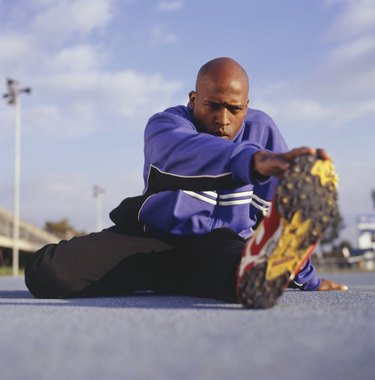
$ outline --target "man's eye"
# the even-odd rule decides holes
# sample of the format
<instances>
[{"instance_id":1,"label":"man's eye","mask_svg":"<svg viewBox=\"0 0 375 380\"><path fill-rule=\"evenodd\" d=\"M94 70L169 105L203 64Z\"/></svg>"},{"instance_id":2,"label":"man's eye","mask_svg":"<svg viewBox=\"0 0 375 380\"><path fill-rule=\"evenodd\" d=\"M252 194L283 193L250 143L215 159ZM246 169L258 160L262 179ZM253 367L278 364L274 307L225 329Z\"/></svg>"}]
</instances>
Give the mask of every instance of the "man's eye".
<instances>
[{"instance_id":1,"label":"man's eye","mask_svg":"<svg viewBox=\"0 0 375 380\"><path fill-rule=\"evenodd\" d=\"M221 105L216 103L211 103L210 105L211 109L215 110L216 111L220 109L221 107Z\"/></svg>"},{"instance_id":2,"label":"man's eye","mask_svg":"<svg viewBox=\"0 0 375 380\"><path fill-rule=\"evenodd\" d=\"M234 114L235 114L241 111L241 108L237 107L228 107L229 111Z\"/></svg>"}]
</instances>

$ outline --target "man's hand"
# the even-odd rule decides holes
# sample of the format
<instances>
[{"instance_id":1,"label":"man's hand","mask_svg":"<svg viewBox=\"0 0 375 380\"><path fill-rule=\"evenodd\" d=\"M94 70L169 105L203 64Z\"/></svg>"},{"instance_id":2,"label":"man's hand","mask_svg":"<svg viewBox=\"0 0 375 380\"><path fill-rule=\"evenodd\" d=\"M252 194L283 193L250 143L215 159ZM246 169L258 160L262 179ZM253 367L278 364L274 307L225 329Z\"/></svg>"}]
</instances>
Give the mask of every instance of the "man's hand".
<instances>
[{"instance_id":1,"label":"man's hand","mask_svg":"<svg viewBox=\"0 0 375 380\"><path fill-rule=\"evenodd\" d=\"M321 279L321 284L317 290L320 291L330 291L334 290L343 291L347 291L349 287L343 284L336 283L330 280L325 279Z\"/></svg>"},{"instance_id":2,"label":"man's hand","mask_svg":"<svg viewBox=\"0 0 375 380\"><path fill-rule=\"evenodd\" d=\"M299 156L307 154L317 155L320 158L324 160L331 160L330 155L325 151L321 149L316 149L308 147L303 147L301 148L297 148L285 153L276 154L266 151L260 151L255 154L253 159L254 167L255 171L259 174L266 177L271 176L281 179L283 176L286 170L288 170L292 162Z\"/></svg>"}]
</instances>

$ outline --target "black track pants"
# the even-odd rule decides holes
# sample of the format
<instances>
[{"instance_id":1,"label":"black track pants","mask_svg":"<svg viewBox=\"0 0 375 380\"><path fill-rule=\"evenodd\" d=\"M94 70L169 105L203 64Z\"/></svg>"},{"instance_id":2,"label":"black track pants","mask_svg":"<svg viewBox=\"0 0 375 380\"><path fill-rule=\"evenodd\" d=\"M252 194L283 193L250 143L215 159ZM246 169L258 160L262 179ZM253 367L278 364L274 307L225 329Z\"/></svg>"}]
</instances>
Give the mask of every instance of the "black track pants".
<instances>
[{"instance_id":1,"label":"black track pants","mask_svg":"<svg viewBox=\"0 0 375 380\"><path fill-rule=\"evenodd\" d=\"M185 240L184 244L170 245L152 238L125 235L116 231L116 226L103 231L45 246L35 253L25 267L25 281L28 288L33 295L40 298L57 298L107 296L123 295L138 291L150 290L165 294L176 294L235 301L235 285L237 269L245 242L239 236L229 229L218 229L206 235Z\"/></svg>"}]
</instances>

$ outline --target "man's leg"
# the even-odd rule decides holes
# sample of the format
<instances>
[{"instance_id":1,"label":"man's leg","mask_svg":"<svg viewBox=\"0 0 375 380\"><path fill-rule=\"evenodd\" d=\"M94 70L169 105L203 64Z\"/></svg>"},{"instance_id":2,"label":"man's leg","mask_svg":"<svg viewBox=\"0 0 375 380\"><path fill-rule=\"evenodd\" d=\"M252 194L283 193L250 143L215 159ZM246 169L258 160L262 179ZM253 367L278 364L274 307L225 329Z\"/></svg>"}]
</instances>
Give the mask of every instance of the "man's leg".
<instances>
[{"instance_id":1,"label":"man's leg","mask_svg":"<svg viewBox=\"0 0 375 380\"><path fill-rule=\"evenodd\" d=\"M98 294L99 289L115 289L123 289L127 291L142 290L150 290L164 294L184 295L198 297L217 299L236 303L236 278L239 264L245 243L243 239L230 229L222 228L201 236L184 239L172 249L157 252L139 253L130 256L121 261L116 268L99 281L86 289L81 294L87 295Z\"/></svg>"},{"instance_id":2,"label":"man's leg","mask_svg":"<svg viewBox=\"0 0 375 380\"><path fill-rule=\"evenodd\" d=\"M310 256L327 228L334 219L337 212L337 179L332 162L313 155L306 155L296 158L289 170L285 172L284 176L277 188L275 196L272 203L270 215L266 216L247 245L240 264L238 279L238 296L241 303L248 308L265 308L273 306L284 289L288 284L293 279Z\"/></svg>"},{"instance_id":3,"label":"man's leg","mask_svg":"<svg viewBox=\"0 0 375 380\"><path fill-rule=\"evenodd\" d=\"M142 273L123 273L126 268L125 260L135 254L153 253L168 250L172 247L158 240L132 236L128 236L115 232L114 228L80 237L76 237L68 241L62 241L57 244L51 244L44 247L35 253L29 261L25 269L25 282L30 291L34 296L44 298L52 298L119 294L133 290L142 290L135 287L147 287L148 283L143 283ZM130 268L135 267L140 264L132 259L128 262Z\"/></svg>"},{"instance_id":4,"label":"man's leg","mask_svg":"<svg viewBox=\"0 0 375 380\"><path fill-rule=\"evenodd\" d=\"M232 230L225 228L221 228L202 236L193 238L179 249L179 254L183 258L184 264L184 280L181 286L181 293L186 295L200 297L218 299L230 302L237 302L236 289L236 280L238 269L245 243L243 239Z\"/></svg>"},{"instance_id":5,"label":"man's leg","mask_svg":"<svg viewBox=\"0 0 375 380\"><path fill-rule=\"evenodd\" d=\"M236 298L236 275L244 244L243 239L229 229L218 229L207 235L185 239L183 243L173 247L158 240L124 235L110 229L100 232L45 246L33 255L25 269L25 282L31 293L36 297L47 298L84 297L124 295L135 291L152 290L160 293L175 294L218 299L234 302Z\"/></svg>"}]
</instances>

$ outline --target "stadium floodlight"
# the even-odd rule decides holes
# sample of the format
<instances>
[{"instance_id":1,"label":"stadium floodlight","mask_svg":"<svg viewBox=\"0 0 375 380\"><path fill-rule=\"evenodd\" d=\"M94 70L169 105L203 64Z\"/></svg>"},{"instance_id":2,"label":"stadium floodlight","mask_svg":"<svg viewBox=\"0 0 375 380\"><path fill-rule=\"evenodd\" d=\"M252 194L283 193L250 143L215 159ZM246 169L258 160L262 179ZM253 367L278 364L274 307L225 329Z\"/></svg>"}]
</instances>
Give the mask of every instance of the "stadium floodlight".
<instances>
[{"instance_id":1,"label":"stadium floodlight","mask_svg":"<svg viewBox=\"0 0 375 380\"><path fill-rule=\"evenodd\" d=\"M106 190L97 185L93 185L93 196L96 200L96 230L100 232L103 228L102 217L102 203L101 196L105 191Z\"/></svg>"},{"instance_id":2,"label":"stadium floodlight","mask_svg":"<svg viewBox=\"0 0 375 380\"><path fill-rule=\"evenodd\" d=\"M14 176L13 199L13 243L12 266L13 276L18 276L19 272L19 249L20 227L20 156L21 134L21 99L19 95L23 93L31 94L31 88L20 88L18 81L8 78L6 83L8 92L2 96L10 106L15 106L15 135L14 158Z\"/></svg>"}]
</instances>

